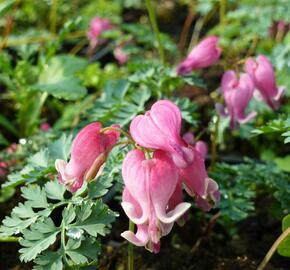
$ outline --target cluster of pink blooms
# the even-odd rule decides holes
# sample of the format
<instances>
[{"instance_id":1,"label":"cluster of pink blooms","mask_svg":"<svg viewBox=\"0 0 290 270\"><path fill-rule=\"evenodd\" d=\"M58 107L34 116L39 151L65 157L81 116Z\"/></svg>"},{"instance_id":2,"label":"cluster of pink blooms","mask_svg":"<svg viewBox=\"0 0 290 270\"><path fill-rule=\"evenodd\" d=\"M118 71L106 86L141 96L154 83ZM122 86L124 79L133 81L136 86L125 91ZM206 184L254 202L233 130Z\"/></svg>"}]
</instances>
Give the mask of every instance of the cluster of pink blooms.
<instances>
[{"instance_id":1,"label":"cluster of pink blooms","mask_svg":"<svg viewBox=\"0 0 290 270\"><path fill-rule=\"evenodd\" d=\"M245 73L238 74L233 70L229 70L224 73L221 84L221 91L224 97L225 107L220 104L216 106L219 113L223 116L230 116L230 127L235 128L238 123L245 123L256 117L256 112L252 112L246 115L245 111L254 94L256 98L265 102L271 109L277 109L280 105L280 101L285 91L284 87L278 87L276 83L274 70L270 61L264 55L259 55L256 59L252 58L247 58L245 65ZM206 38L197 45L180 65L178 65L176 71L178 75L183 75L197 69L208 67L216 63L221 54L221 48L218 47L218 38L214 36L211 36Z\"/></svg>"},{"instance_id":2,"label":"cluster of pink blooms","mask_svg":"<svg viewBox=\"0 0 290 270\"><path fill-rule=\"evenodd\" d=\"M137 226L137 230L136 234L130 231L123 232L122 236L137 246L145 246L148 250L158 253L160 248L160 238L168 234L171 230L175 221L182 224L186 213L191 204L183 202L183 185L190 196L194 196L198 206L208 212L218 200L220 196L217 183L208 177L205 166L204 159L207 150L204 143L198 142L193 146L194 138L188 134L182 139L180 135L181 127L181 113L178 107L170 101L162 100L155 103L144 115L140 115L134 118L130 126L130 133L135 142L140 146L145 148L154 150L153 155L147 158L143 151L138 149L130 151L125 158L123 163L122 172L125 185L122 206L127 215Z\"/></svg>"},{"instance_id":3,"label":"cluster of pink blooms","mask_svg":"<svg viewBox=\"0 0 290 270\"><path fill-rule=\"evenodd\" d=\"M106 31L114 28L114 26L110 20L104 18L96 17L91 20L90 25L89 32L88 30L87 36L90 41L90 48L94 48L102 43L101 35ZM119 63L119 64L123 65L124 64L128 61L129 57L129 55L124 51L123 46L123 45L118 44L115 48L113 52L114 56Z\"/></svg>"},{"instance_id":4,"label":"cluster of pink blooms","mask_svg":"<svg viewBox=\"0 0 290 270\"><path fill-rule=\"evenodd\" d=\"M278 87L275 78L275 74L271 63L264 55L259 55L256 59L248 58L245 63L245 69L246 73L241 73L238 79L238 74L232 70L225 72L222 79L221 90L224 97L225 105L226 109L218 103L217 105L217 109L222 116L230 116L230 126L232 129L236 127L237 123L245 123L256 117L256 112L252 112L247 115L245 113L246 108L253 96L267 104L270 108L275 109L279 108L280 104L280 100L283 96L285 91L285 87Z\"/></svg>"},{"instance_id":5,"label":"cluster of pink blooms","mask_svg":"<svg viewBox=\"0 0 290 270\"><path fill-rule=\"evenodd\" d=\"M209 211L220 198L217 182L208 177L205 165L205 156L207 152L207 145L201 141L195 142L193 134L188 133L181 137L181 112L175 104L167 100L162 100L155 103L149 111L134 118L130 126L130 134L134 141L136 148L128 152L122 164L122 174L125 186L122 198L122 206L126 214L137 226L137 232L126 231L122 233L123 237L137 246L144 246L149 250L157 253L160 248L160 238L168 234L171 230L175 221L182 225L185 221L187 212L191 204L183 201L183 186L189 195L195 197L196 205L205 211ZM55 160L55 166L58 172L59 181L65 185L73 193L82 186L85 180L89 181L97 177L112 147L116 144L120 134L118 125L103 129L100 123L96 122L85 127L78 133L72 144L70 163L63 160Z\"/></svg>"}]
</instances>

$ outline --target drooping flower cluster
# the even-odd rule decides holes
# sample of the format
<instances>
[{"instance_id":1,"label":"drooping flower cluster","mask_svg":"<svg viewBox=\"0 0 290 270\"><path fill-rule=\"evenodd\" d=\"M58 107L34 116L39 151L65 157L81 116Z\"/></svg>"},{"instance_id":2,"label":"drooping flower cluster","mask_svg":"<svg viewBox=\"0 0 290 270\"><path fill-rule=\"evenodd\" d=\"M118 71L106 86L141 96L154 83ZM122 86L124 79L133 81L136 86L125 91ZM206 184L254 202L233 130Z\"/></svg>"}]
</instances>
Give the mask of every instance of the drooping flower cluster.
<instances>
[{"instance_id":1,"label":"drooping flower cluster","mask_svg":"<svg viewBox=\"0 0 290 270\"><path fill-rule=\"evenodd\" d=\"M235 71L231 70L225 72L222 78L221 87L221 91L223 95L226 109L220 104L216 105L218 111L223 117L230 116L230 126L232 129L236 127L238 123L245 123L256 117L256 112L251 112L247 116L245 112L247 107L253 96L257 97L260 100L264 101L270 108L275 109L279 108L280 104L280 100L283 96L285 91L285 87L277 87L274 70L270 61L265 56L261 55L256 58L257 59L248 58L245 63L245 69L246 73L242 73L238 75Z\"/></svg>"},{"instance_id":2,"label":"drooping flower cluster","mask_svg":"<svg viewBox=\"0 0 290 270\"><path fill-rule=\"evenodd\" d=\"M71 158L68 164L65 160L56 159L55 166L59 174L58 175L59 181L65 185L72 193L81 188L85 179L88 181L96 177L97 174L106 160L107 156L111 149L116 143L120 135L118 131L112 130L101 132L102 126L100 123L96 122L85 126L77 135L73 142L71 150ZM118 128L120 125L113 125L112 128Z\"/></svg>"},{"instance_id":3,"label":"drooping flower cluster","mask_svg":"<svg viewBox=\"0 0 290 270\"><path fill-rule=\"evenodd\" d=\"M145 154L140 150L134 150L130 151L123 162L122 173L125 185L122 205L124 210L130 219L136 224L138 229L136 233L128 231L122 233L122 236L134 244L140 246L144 246L151 251L158 252L160 247L160 238L170 232L174 222L183 223L183 218L191 204L183 202L183 192L182 190L183 184L188 194L195 197L197 205L206 211L210 210L215 203L219 200L218 186L215 181L209 178L206 171L204 160L206 149L203 143L197 143L193 146L194 138L186 135L184 140L180 135L181 125L181 113L178 107L170 101L162 100L155 103L144 115L140 115L134 118L130 126L130 134L136 143L149 151L153 150L153 155L146 158Z\"/></svg>"}]
</instances>

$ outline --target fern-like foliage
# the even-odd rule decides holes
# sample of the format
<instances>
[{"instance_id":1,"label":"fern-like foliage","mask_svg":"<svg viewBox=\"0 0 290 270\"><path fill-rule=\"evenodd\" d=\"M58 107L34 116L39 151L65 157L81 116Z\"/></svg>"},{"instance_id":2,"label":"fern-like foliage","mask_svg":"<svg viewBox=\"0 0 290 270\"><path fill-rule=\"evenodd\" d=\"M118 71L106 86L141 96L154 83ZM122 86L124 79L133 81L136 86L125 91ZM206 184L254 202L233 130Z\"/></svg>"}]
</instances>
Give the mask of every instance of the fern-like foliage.
<instances>
[{"instance_id":1,"label":"fern-like foliage","mask_svg":"<svg viewBox=\"0 0 290 270\"><path fill-rule=\"evenodd\" d=\"M254 201L257 197L258 194L270 192L276 200L280 208L281 213L290 212L290 179L289 175L279 170L279 168L272 163L257 163L251 160L247 160L244 164L233 165L222 163L216 164L216 165L210 174L212 178L216 180L220 186L221 196L221 200L218 206L222 214L221 221L225 224L236 222L241 220L254 213L255 207Z\"/></svg>"},{"instance_id":2,"label":"fern-like foliage","mask_svg":"<svg viewBox=\"0 0 290 270\"><path fill-rule=\"evenodd\" d=\"M258 129L253 130L252 132L257 135L266 134L270 134L274 133L281 134L281 136L285 138L284 141L285 144L290 142L290 116L281 116L280 118L273 120L269 122L265 125L257 128Z\"/></svg>"}]
</instances>

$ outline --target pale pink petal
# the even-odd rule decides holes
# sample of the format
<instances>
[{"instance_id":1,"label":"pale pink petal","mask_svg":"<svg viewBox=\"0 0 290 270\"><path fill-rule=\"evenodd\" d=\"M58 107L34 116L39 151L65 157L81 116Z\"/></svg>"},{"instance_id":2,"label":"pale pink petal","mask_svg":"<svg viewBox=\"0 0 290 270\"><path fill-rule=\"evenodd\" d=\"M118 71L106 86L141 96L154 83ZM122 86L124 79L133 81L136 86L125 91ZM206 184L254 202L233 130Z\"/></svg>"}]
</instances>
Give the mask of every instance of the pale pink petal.
<instances>
[{"instance_id":1,"label":"pale pink petal","mask_svg":"<svg viewBox=\"0 0 290 270\"><path fill-rule=\"evenodd\" d=\"M149 239L148 232L148 226L144 224L139 224L141 225L137 225L137 232L135 235L134 233L130 231L126 231L122 233L121 232L121 236L130 242L137 246L144 246L148 243Z\"/></svg>"},{"instance_id":2,"label":"pale pink petal","mask_svg":"<svg viewBox=\"0 0 290 270\"><path fill-rule=\"evenodd\" d=\"M134 199L138 202L142 209L142 216L139 218L134 217L135 209L129 203L125 202L121 203L124 210L128 215L136 224L140 224L145 222L149 218L150 208L150 204L149 206L150 200L148 190L147 170L141 163L146 160L144 153L140 150L130 150L123 161L122 170L122 174L125 185L127 189Z\"/></svg>"},{"instance_id":3,"label":"pale pink petal","mask_svg":"<svg viewBox=\"0 0 290 270\"><path fill-rule=\"evenodd\" d=\"M186 190L189 194L189 195L193 196L197 193L200 197L206 195L206 191L207 185L206 180L207 176L208 178L204 162L204 160L201 155L197 150L193 149L194 153L194 159L192 163L187 167L180 170L180 175L185 184Z\"/></svg>"}]
</instances>

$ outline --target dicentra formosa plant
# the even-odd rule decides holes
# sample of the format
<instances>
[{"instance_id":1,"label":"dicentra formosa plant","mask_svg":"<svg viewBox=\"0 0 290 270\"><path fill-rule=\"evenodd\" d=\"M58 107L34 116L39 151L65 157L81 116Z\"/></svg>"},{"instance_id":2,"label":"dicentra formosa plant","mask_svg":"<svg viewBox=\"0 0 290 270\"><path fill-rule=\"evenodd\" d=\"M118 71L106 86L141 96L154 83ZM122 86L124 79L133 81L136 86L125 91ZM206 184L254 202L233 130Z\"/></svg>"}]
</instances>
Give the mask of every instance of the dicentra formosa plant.
<instances>
[{"instance_id":1,"label":"dicentra formosa plant","mask_svg":"<svg viewBox=\"0 0 290 270\"><path fill-rule=\"evenodd\" d=\"M58 181L49 181L42 187L35 185L30 185L22 188L22 196L27 200L13 209L11 217L6 217L1 228L2 235L8 236L21 234L20 243L23 247L20 251L22 261L34 261L37 265L34 269L59 269L73 267L78 268L98 265L97 256L101 250L98 235L105 235L110 227L110 223L114 221L115 215L99 198L105 194L104 190L105 186L98 180L110 152L117 145L131 146L130 150L124 158L122 166L122 174L124 182L124 187L121 205L130 220L130 230L126 231L121 234L127 240L137 246L144 246L149 250L155 253L160 251L160 238L170 233L175 222L181 225L186 221L186 213L192 204L183 201L183 186L190 196L194 197L197 206L208 212L219 200L218 184L208 176L204 160L206 148L202 142L193 143L194 139L192 135L186 133L183 139L180 135L181 127L181 111L175 104L167 100L161 100L152 105L151 110L134 118L130 126L130 132L123 131L118 124L103 128L97 121L86 126L76 135L71 148L71 156L69 162L59 159L55 160L55 167L58 172ZM55 216L56 209L62 209L60 226ZM132 267L133 258L132 247L130 243L129 263ZM125 136L126 140L119 140L120 134ZM138 227L135 233L134 224ZM69 191L67 197L65 189Z\"/></svg>"}]
</instances>

